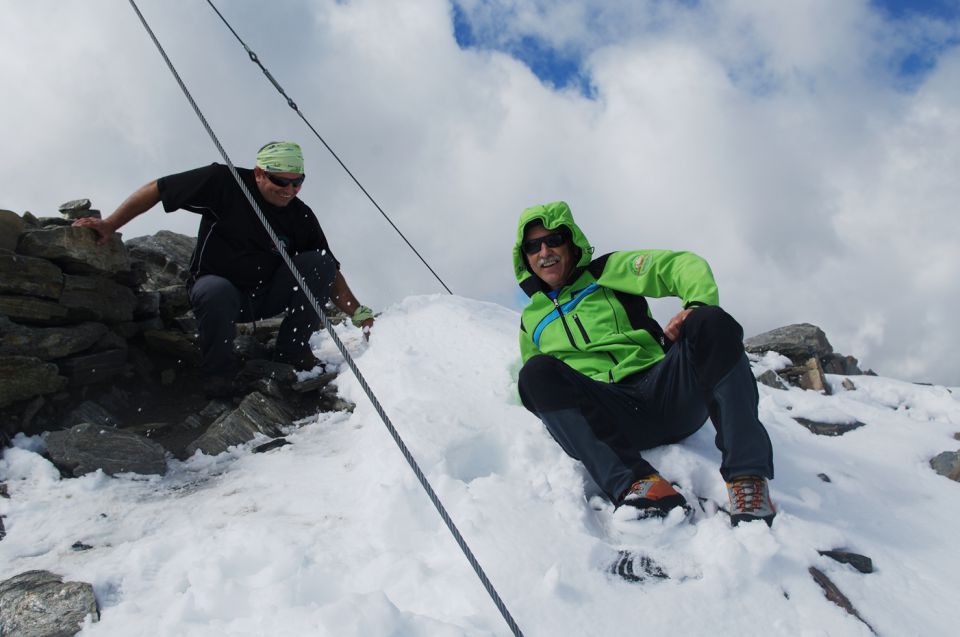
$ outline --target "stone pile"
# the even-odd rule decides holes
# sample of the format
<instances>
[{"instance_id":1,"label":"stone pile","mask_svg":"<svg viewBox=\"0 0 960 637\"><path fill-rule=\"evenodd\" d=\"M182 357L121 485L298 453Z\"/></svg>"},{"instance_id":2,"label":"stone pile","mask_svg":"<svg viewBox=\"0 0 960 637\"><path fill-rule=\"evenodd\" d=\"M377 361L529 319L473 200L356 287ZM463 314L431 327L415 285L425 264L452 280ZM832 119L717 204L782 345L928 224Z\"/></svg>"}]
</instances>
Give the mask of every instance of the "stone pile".
<instances>
[{"instance_id":1,"label":"stone pile","mask_svg":"<svg viewBox=\"0 0 960 637\"><path fill-rule=\"evenodd\" d=\"M213 455L258 436L277 437L296 420L323 410L350 408L327 385L333 375L325 374L300 382L294 368L269 361L281 317L239 326L237 353L247 363L241 377L249 391L231 400L207 400L202 393L195 319L190 310L185 283L195 239L166 231L124 242L116 234L100 246L92 229L71 226L76 218L100 215L85 198L61 205L59 218L0 212L0 443L21 431L29 435L45 432L48 454L64 475L73 476L100 469L107 473L163 473L167 453L180 457L199 451Z\"/></svg>"},{"instance_id":2,"label":"stone pile","mask_svg":"<svg viewBox=\"0 0 960 637\"><path fill-rule=\"evenodd\" d=\"M823 374L828 373L848 376L874 373L869 370L865 372L861 371L856 358L835 353L824 332L818 327L807 323L784 326L749 338L743 343L748 353L761 355L769 351L774 351L790 359L793 364L777 372L770 371L758 378L759 382L778 389L791 385L828 394L830 390Z\"/></svg>"}]
</instances>

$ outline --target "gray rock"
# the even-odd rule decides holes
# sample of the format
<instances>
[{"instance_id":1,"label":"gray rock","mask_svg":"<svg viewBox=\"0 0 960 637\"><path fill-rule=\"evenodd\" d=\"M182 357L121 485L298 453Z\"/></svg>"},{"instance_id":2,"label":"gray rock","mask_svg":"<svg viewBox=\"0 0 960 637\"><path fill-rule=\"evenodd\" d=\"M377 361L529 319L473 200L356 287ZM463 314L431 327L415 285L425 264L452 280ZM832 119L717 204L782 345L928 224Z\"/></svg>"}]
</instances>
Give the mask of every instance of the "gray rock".
<instances>
[{"instance_id":1,"label":"gray rock","mask_svg":"<svg viewBox=\"0 0 960 637\"><path fill-rule=\"evenodd\" d=\"M780 377L777 373L772 370L767 370L756 378L757 382L766 386L776 389L784 390L788 389L788 385Z\"/></svg>"},{"instance_id":2,"label":"gray rock","mask_svg":"<svg viewBox=\"0 0 960 637\"><path fill-rule=\"evenodd\" d=\"M112 323L128 322L133 320L133 311L136 304L136 298L133 292L129 289L101 276L65 275L63 289L59 301L68 311L69 318L73 320L91 320Z\"/></svg>"},{"instance_id":3,"label":"gray rock","mask_svg":"<svg viewBox=\"0 0 960 637\"><path fill-rule=\"evenodd\" d=\"M336 378L337 373L328 372L293 384L290 388L299 393L306 393L324 389L330 382Z\"/></svg>"},{"instance_id":4,"label":"gray rock","mask_svg":"<svg viewBox=\"0 0 960 637\"><path fill-rule=\"evenodd\" d=\"M143 320L113 324L110 328L128 341L137 335L147 331L162 331L165 327L163 321L158 317L154 317Z\"/></svg>"},{"instance_id":5,"label":"gray rock","mask_svg":"<svg viewBox=\"0 0 960 637\"><path fill-rule=\"evenodd\" d=\"M67 427L72 427L79 424L88 423L101 427L110 427L115 428L119 424L116 418L100 405L92 401L88 400L83 402L64 417L64 425Z\"/></svg>"},{"instance_id":6,"label":"gray rock","mask_svg":"<svg viewBox=\"0 0 960 637\"><path fill-rule=\"evenodd\" d=\"M66 272L72 274L91 274L110 275L130 270L130 260L119 235L112 235L104 245L97 245L97 233L89 228L71 226L30 232L23 234L20 239L17 251L22 254L52 260Z\"/></svg>"},{"instance_id":7,"label":"gray rock","mask_svg":"<svg viewBox=\"0 0 960 637\"><path fill-rule=\"evenodd\" d=\"M5 315L18 322L39 325L62 325L68 323L68 310L56 301L46 300L30 296L6 295L0 295L0 313Z\"/></svg>"},{"instance_id":8,"label":"gray rock","mask_svg":"<svg viewBox=\"0 0 960 637\"><path fill-rule=\"evenodd\" d=\"M841 384L843 388L847 391L856 391L856 385L848 378L844 378Z\"/></svg>"},{"instance_id":9,"label":"gray rock","mask_svg":"<svg viewBox=\"0 0 960 637\"><path fill-rule=\"evenodd\" d=\"M223 415L214 422L203 435L185 448L190 457L198 450L209 455L216 455L225 451L230 447L248 442L258 434L273 438L282 436L282 427L288 427L293 425L288 413L280 402L269 398L255 391L245 397L237 409Z\"/></svg>"},{"instance_id":10,"label":"gray rock","mask_svg":"<svg viewBox=\"0 0 960 637\"><path fill-rule=\"evenodd\" d=\"M19 356L0 356L0 376L3 380L0 384L0 407L41 395L59 391L66 387L67 379L59 375L57 365L46 363L35 357Z\"/></svg>"},{"instance_id":11,"label":"gray rock","mask_svg":"<svg viewBox=\"0 0 960 637\"><path fill-rule=\"evenodd\" d=\"M143 474L163 474L166 470L166 452L161 446L140 435L123 430L86 423L82 423L64 431L49 432L46 439L47 450L52 462L67 475L79 476L101 469L109 475L128 472Z\"/></svg>"},{"instance_id":12,"label":"gray rock","mask_svg":"<svg viewBox=\"0 0 960 637\"><path fill-rule=\"evenodd\" d=\"M63 273L59 267L47 260L21 255L8 251L0 251L0 293L9 294L34 296L55 300L59 298L63 287Z\"/></svg>"},{"instance_id":13,"label":"gray rock","mask_svg":"<svg viewBox=\"0 0 960 637\"><path fill-rule=\"evenodd\" d=\"M62 376L67 378L71 387L83 386L106 381L121 373L125 370L127 359L127 351L116 349L73 356L57 360L56 363Z\"/></svg>"},{"instance_id":14,"label":"gray rock","mask_svg":"<svg viewBox=\"0 0 960 637\"><path fill-rule=\"evenodd\" d=\"M173 358L183 362L183 364L196 367L200 365L201 357L197 336L174 330L148 330L143 332L145 343L148 350L153 353L162 355L167 358Z\"/></svg>"},{"instance_id":15,"label":"gray rock","mask_svg":"<svg viewBox=\"0 0 960 637\"><path fill-rule=\"evenodd\" d=\"M825 373L844 375L861 375L863 372L859 369L858 361L855 357L832 353L821 358L821 362Z\"/></svg>"},{"instance_id":16,"label":"gray rock","mask_svg":"<svg viewBox=\"0 0 960 637\"><path fill-rule=\"evenodd\" d=\"M91 353L113 350L122 350L126 351L128 348L128 343L126 339L119 334L109 329L91 348Z\"/></svg>"},{"instance_id":17,"label":"gray rock","mask_svg":"<svg viewBox=\"0 0 960 637\"><path fill-rule=\"evenodd\" d=\"M866 425L865 423L856 420L846 423L825 423L795 416L795 420L814 434L828 436L839 436Z\"/></svg>"},{"instance_id":18,"label":"gray rock","mask_svg":"<svg viewBox=\"0 0 960 637\"><path fill-rule=\"evenodd\" d=\"M802 323L782 327L748 338L744 343L745 347L748 352L756 354L762 354L768 351L774 351L790 358L795 364L799 364L812 357L820 358L833 353L833 349L824 333L820 328L810 324Z\"/></svg>"},{"instance_id":19,"label":"gray rock","mask_svg":"<svg viewBox=\"0 0 960 637\"><path fill-rule=\"evenodd\" d=\"M87 198L83 198L79 199L73 200L61 204L58 208L59 212L64 215L85 211L91 209L91 201Z\"/></svg>"},{"instance_id":20,"label":"gray rock","mask_svg":"<svg viewBox=\"0 0 960 637\"><path fill-rule=\"evenodd\" d=\"M0 355L21 355L25 353L45 361L61 358L87 350L101 339L108 331L107 326L101 323L86 322L75 326L57 327L41 327L21 325L13 322L4 316L0 316Z\"/></svg>"},{"instance_id":21,"label":"gray rock","mask_svg":"<svg viewBox=\"0 0 960 637\"><path fill-rule=\"evenodd\" d=\"M146 266L142 261L135 259L130 259L130 270L118 273L112 277L116 282L121 284L134 290L140 289L147 281L147 275Z\"/></svg>"},{"instance_id":22,"label":"gray rock","mask_svg":"<svg viewBox=\"0 0 960 637\"><path fill-rule=\"evenodd\" d=\"M944 451L930 460L930 467L939 474L949 478L949 479L960 482L960 451Z\"/></svg>"},{"instance_id":23,"label":"gray rock","mask_svg":"<svg viewBox=\"0 0 960 637\"><path fill-rule=\"evenodd\" d=\"M61 217L40 217L38 220L42 229L65 227L71 226L74 222L72 220Z\"/></svg>"},{"instance_id":24,"label":"gray rock","mask_svg":"<svg viewBox=\"0 0 960 637\"><path fill-rule=\"evenodd\" d=\"M131 256L145 263L147 270L147 281L144 285L144 289L153 291L174 285L183 285L189 274L189 266L196 243L196 239L185 235L163 230L151 236L136 237L127 241L126 246Z\"/></svg>"},{"instance_id":25,"label":"gray rock","mask_svg":"<svg viewBox=\"0 0 960 637\"><path fill-rule=\"evenodd\" d=\"M270 361L262 359L254 359L246 362L239 375L239 379L244 382L251 382L257 379L270 379L287 386L297 382L297 373L293 366L287 364Z\"/></svg>"},{"instance_id":26,"label":"gray rock","mask_svg":"<svg viewBox=\"0 0 960 637\"><path fill-rule=\"evenodd\" d=\"M100 620L93 588L90 584L81 582L63 582L61 577L48 571L34 570L22 573L0 583L0 634L12 637L69 637L78 633L86 617L91 616L94 622Z\"/></svg>"},{"instance_id":27,"label":"gray rock","mask_svg":"<svg viewBox=\"0 0 960 637\"><path fill-rule=\"evenodd\" d=\"M20 235L24 232L26 225L23 218L12 211L0 209L0 250L15 251L19 240Z\"/></svg>"},{"instance_id":28,"label":"gray rock","mask_svg":"<svg viewBox=\"0 0 960 637\"><path fill-rule=\"evenodd\" d=\"M189 311L191 307L187 291L185 285L173 285L156 290L160 293L160 314L165 322L171 322L175 318Z\"/></svg>"},{"instance_id":29,"label":"gray rock","mask_svg":"<svg viewBox=\"0 0 960 637\"><path fill-rule=\"evenodd\" d=\"M808 570L814 580L823 590L826 598L862 622L873 634L877 634L873 628L860 614L850 601L830 579L827 575L815 567L811 566Z\"/></svg>"},{"instance_id":30,"label":"gray rock","mask_svg":"<svg viewBox=\"0 0 960 637\"><path fill-rule=\"evenodd\" d=\"M828 395L831 393L818 358L812 357L804 362L803 364L783 369L779 372L780 376L790 384L804 389L821 392Z\"/></svg>"},{"instance_id":31,"label":"gray rock","mask_svg":"<svg viewBox=\"0 0 960 637\"><path fill-rule=\"evenodd\" d=\"M22 216L23 221L25 230L28 229L39 229L41 225L38 218L29 211L25 211Z\"/></svg>"},{"instance_id":32,"label":"gray rock","mask_svg":"<svg viewBox=\"0 0 960 637\"><path fill-rule=\"evenodd\" d=\"M133 315L135 319L142 319L151 318L159 316L160 304L160 296L159 292L153 291L142 291L136 294L136 303L133 310Z\"/></svg>"},{"instance_id":33,"label":"gray rock","mask_svg":"<svg viewBox=\"0 0 960 637\"><path fill-rule=\"evenodd\" d=\"M831 550L818 550L819 554L830 558L840 563L848 564L860 572L866 574L874 572L873 562L869 557L859 554L839 549L833 549Z\"/></svg>"}]
</instances>

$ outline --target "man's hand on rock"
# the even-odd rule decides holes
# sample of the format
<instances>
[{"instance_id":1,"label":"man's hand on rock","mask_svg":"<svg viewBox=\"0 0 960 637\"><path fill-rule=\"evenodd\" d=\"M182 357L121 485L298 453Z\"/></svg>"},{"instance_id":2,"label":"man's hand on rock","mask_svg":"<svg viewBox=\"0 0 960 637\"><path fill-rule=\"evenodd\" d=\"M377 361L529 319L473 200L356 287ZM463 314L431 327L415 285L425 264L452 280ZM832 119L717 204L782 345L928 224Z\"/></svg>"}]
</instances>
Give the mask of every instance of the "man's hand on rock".
<instances>
[{"instance_id":1,"label":"man's hand on rock","mask_svg":"<svg viewBox=\"0 0 960 637\"><path fill-rule=\"evenodd\" d=\"M93 229L98 234L97 245L104 245L115 231L111 224L102 219L94 217L87 217L76 220L72 225L79 227L85 227Z\"/></svg>"}]
</instances>

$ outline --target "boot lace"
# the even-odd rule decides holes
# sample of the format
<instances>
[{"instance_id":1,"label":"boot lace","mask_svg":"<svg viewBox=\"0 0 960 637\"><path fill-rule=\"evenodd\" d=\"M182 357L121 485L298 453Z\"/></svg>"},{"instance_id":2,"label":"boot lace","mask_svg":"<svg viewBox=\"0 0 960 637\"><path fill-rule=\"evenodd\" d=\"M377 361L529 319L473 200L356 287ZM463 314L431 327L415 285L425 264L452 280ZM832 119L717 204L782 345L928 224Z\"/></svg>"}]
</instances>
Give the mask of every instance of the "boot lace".
<instances>
[{"instance_id":1,"label":"boot lace","mask_svg":"<svg viewBox=\"0 0 960 637\"><path fill-rule=\"evenodd\" d=\"M765 491L763 481L757 478L748 477L737 479L731 484L731 491L734 507L738 513L752 513L763 508L764 504L763 500Z\"/></svg>"}]
</instances>

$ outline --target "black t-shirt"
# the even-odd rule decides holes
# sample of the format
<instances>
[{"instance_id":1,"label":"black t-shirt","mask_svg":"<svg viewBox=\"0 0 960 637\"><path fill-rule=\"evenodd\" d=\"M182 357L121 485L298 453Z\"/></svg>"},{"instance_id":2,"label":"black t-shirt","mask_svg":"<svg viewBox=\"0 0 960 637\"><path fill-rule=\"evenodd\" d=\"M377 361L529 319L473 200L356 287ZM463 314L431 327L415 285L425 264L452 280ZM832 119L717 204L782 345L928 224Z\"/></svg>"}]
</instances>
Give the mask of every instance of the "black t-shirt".
<instances>
[{"instance_id":1,"label":"black t-shirt","mask_svg":"<svg viewBox=\"0 0 960 637\"><path fill-rule=\"evenodd\" d=\"M160 178L157 183L165 212L185 209L202 215L196 247L191 262L191 271L194 277L209 274L223 276L242 289L258 289L269 281L275 270L282 265L282 260L269 236L227 166L215 163L208 166ZM286 207L277 207L265 201L256 185L253 170L238 168L238 173L274 231L291 255L313 250L330 251L326 238L312 210L298 198L294 197Z\"/></svg>"}]
</instances>

